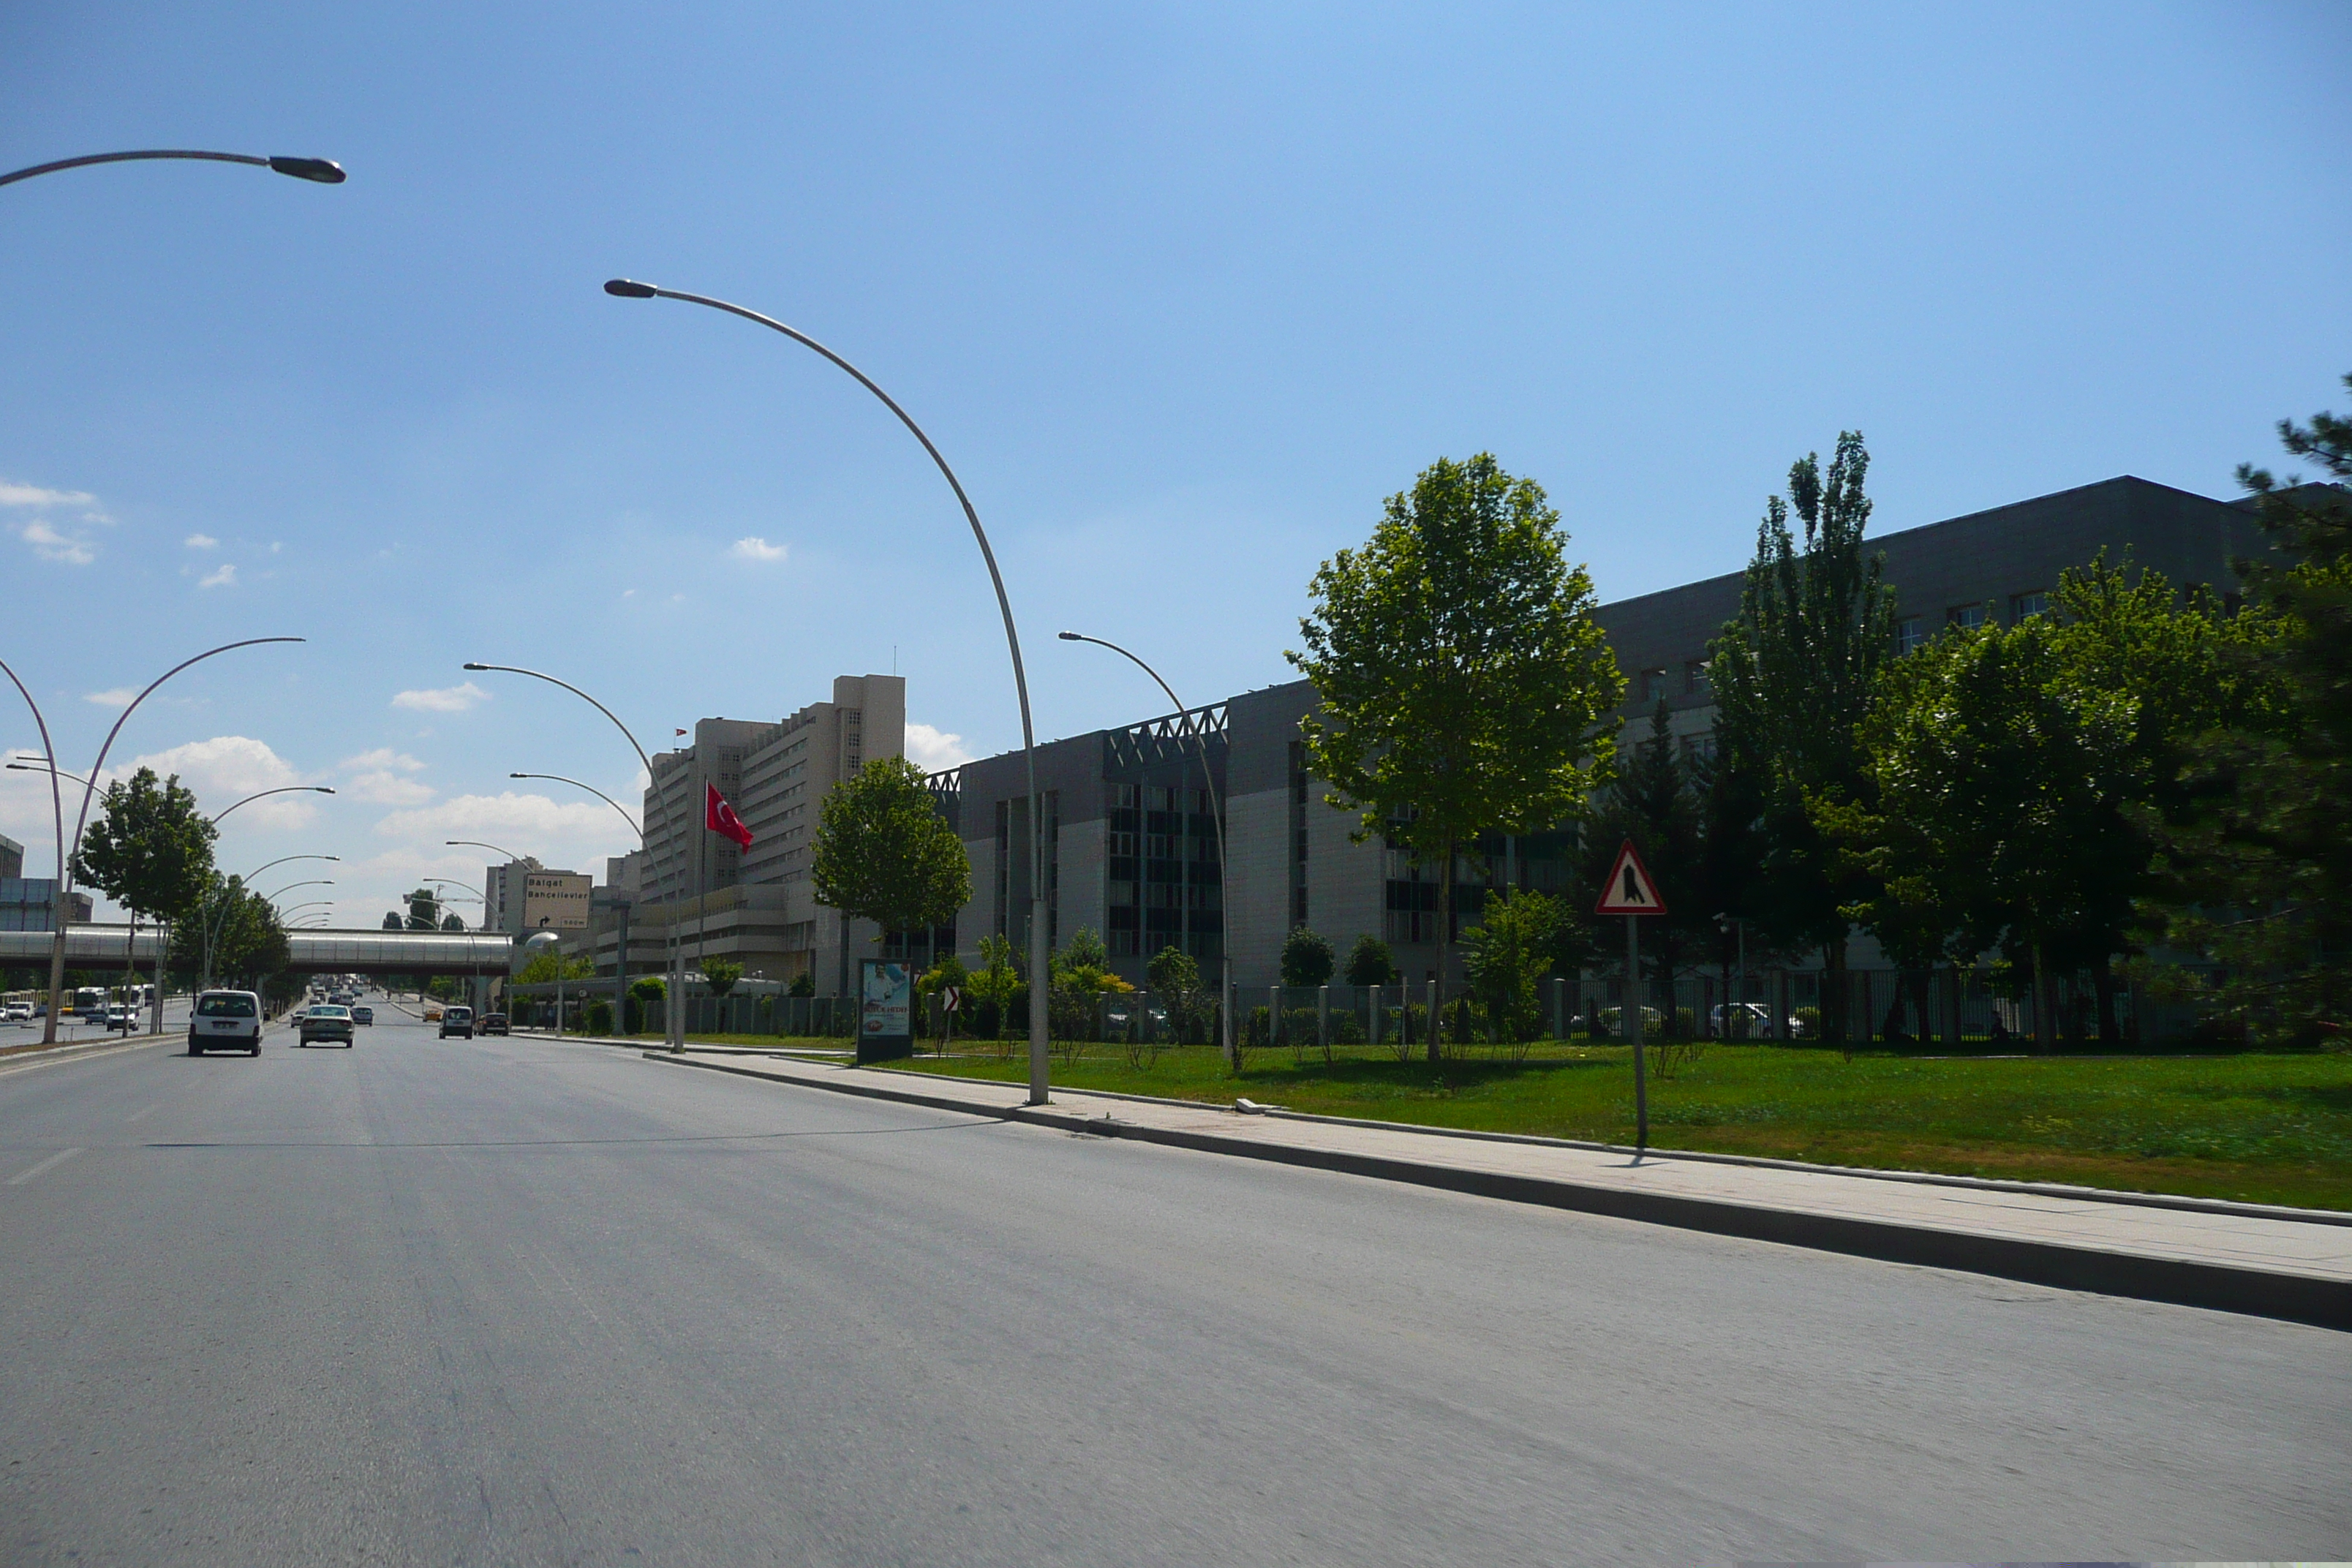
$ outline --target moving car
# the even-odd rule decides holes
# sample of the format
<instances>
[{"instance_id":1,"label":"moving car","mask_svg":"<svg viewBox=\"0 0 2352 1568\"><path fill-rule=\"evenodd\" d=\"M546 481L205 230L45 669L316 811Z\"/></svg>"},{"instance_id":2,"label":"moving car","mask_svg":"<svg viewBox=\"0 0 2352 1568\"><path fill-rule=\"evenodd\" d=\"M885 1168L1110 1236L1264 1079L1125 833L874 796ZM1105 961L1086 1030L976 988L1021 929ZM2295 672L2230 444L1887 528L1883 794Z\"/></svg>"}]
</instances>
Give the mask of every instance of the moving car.
<instances>
[{"instance_id":1,"label":"moving car","mask_svg":"<svg viewBox=\"0 0 2352 1568\"><path fill-rule=\"evenodd\" d=\"M6 1005L5 1009L0 1009L0 1021L14 1022L28 1022L35 1016L32 1004L20 1002Z\"/></svg>"},{"instance_id":2,"label":"moving car","mask_svg":"<svg viewBox=\"0 0 2352 1568\"><path fill-rule=\"evenodd\" d=\"M484 1036L495 1035L509 1036L509 1030L508 1016L502 1013L491 1012L483 1015L479 1020L478 1032Z\"/></svg>"},{"instance_id":3,"label":"moving car","mask_svg":"<svg viewBox=\"0 0 2352 1568\"><path fill-rule=\"evenodd\" d=\"M338 1040L348 1048L354 1044L352 1017L349 1008L331 1005L321 1005L310 1008L299 1019L299 1044L308 1047L315 1039Z\"/></svg>"},{"instance_id":4,"label":"moving car","mask_svg":"<svg viewBox=\"0 0 2352 1568\"><path fill-rule=\"evenodd\" d=\"M252 992L215 990L200 993L192 1008L187 1048L191 1056L200 1056L214 1048L242 1048L257 1058L260 1053L263 1011L260 996Z\"/></svg>"},{"instance_id":5,"label":"moving car","mask_svg":"<svg viewBox=\"0 0 2352 1568\"><path fill-rule=\"evenodd\" d=\"M443 1017L443 1009L439 1003L426 1003L423 1010L424 1022L434 1023L441 1021Z\"/></svg>"},{"instance_id":6,"label":"moving car","mask_svg":"<svg viewBox=\"0 0 2352 1568\"><path fill-rule=\"evenodd\" d=\"M372 1006L355 1005L350 1008L354 1024L361 1026L372 1026L373 1021Z\"/></svg>"},{"instance_id":7,"label":"moving car","mask_svg":"<svg viewBox=\"0 0 2352 1568\"><path fill-rule=\"evenodd\" d=\"M439 1037L445 1040L454 1033L469 1039L474 1036L474 1016L470 1007L452 1005L442 1010L440 1020L441 1025Z\"/></svg>"},{"instance_id":8,"label":"moving car","mask_svg":"<svg viewBox=\"0 0 2352 1568\"><path fill-rule=\"evenodd\" d=\"M132 1032L136 1028L138 1021L137 1011L133 1008L119 1004L108 1005L105 1011L105 1026L110 1032L119 1030L125 1033Z\"/></svg>"}]
</instances>

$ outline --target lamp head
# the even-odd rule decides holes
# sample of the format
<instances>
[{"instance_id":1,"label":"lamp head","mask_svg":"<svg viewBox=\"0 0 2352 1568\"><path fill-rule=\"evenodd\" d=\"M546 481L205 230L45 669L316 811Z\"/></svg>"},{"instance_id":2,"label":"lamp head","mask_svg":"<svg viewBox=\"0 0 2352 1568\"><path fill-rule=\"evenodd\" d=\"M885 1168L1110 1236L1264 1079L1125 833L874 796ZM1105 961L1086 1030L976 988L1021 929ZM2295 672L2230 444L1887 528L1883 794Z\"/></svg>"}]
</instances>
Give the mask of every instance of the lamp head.
<instances>
[{"instance_id":1,"label":"lamp head","mask_svg":"<svg viewBox=\"0 0 2352 1568\"><path fill-rule=\"evenodd\" d=\"M318 793L323 793L331 795L337 793L331 786L310 786Z\"/></svg>"},{"instance_id":2,"label":"lamp head","mask_svg":"<svg viewBox=\"0 0 2352 1568\"><path fill-rule=\"evenodd\" d=\"M559 942L561 938L552 930L542 930L533 933L522 944L526 950L536 952Z\"/></svg>"},{"instance_id":3,"label":"lamp head","mask_svg":"<svg viewBox=\"0 0 2352 1568\"><path fill-rule=\"evenodd\" d=\"M346 172L332 161L310 157L271 156L268 161L269 168L279 174L308 181L328 184L340 184L347 179Z\"/></svg>"},{"instance_id":4,"label":"lamp head","mask_svg":"<svg viewBox=\"0 0 2352 1568\"><path fill-rule=\"evenodd\" d=\"M1059 640L1083 640L1080 634L1072 631L1065 630L1057 634Z\"/></svg>"},{"instance_id":5,"label":"lamp head","mask_svg":"<svg viewBox=\"0 0 2352 1568\"><path fill-rule=\"evenodd\" d=\"M509 776L513 779L521 779L532 776L524 773L516 772L510 773Z\"/></svg>"},{"instance_id":6,"label":"lamp head","mask_svg":"<svg viewBox=\"0 0 2352 1568\"><path fill-rule=\"evenodd\" d=\"M485 671L489 668L481 662L469 661L461 666L465 671L475 672Z\"/></svg>"},{"instance_id":7,"label":"lamp head","mask_svg":"<svg viewBox=\"0 0 2352 1568\"><path fill-rule=\"evenodd\" d=\"M604 283L604 289L610 296L632 299L651 299L656 297L658 291L655 286L625 279L613 279Z\"/></svg>"}]
</instances>

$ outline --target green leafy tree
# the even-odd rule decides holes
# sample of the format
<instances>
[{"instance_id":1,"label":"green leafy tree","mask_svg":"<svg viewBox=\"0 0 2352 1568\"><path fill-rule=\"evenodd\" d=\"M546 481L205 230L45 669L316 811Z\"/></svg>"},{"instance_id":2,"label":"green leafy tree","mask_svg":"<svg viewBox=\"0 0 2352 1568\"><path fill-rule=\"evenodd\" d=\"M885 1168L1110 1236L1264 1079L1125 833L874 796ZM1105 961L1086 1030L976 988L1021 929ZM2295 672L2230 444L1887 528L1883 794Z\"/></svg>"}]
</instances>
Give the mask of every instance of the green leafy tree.
<instances>
[{"instance_id":1,"label":"green leafy tree","mask_svg":"<svg viewBox=\"0 0 2352 1568\"><path fill-rule=\"evenodd\" d=\"M1179 1039L1189 1044L1204 1037L1211 1010L1199 963L1192 955L1172 944L1165 947L1147 963L1147 983L1165 1008Z\"/></svg>"},{"instance_id":2,"label":"green leafy tree","mask_svg":"<svg viewBox=\"0 0 2352 1568\"><path fill-rule=\"evenodd\" d=\"M215 982L246 989L260 989L262 981L285 970L290 963L290 944L272 903L244 887L239 878L215 879L211 889L190 915L173 926L172 966L192 973L202 971L204 928L209 922L213 927L212 970Z\"/></svg>"},{"instance_id":3,"label":"green leafy tree","mask_svg":"<svg viewBox=\"0 0 2352 1568\"><path fill-rule=\"evenodd\" d=\"M971 973L968 983L975 1004L975 1030L977 1034L981 1010L985 1010L992 1034L1002 1039L1015 1005L1025 997L1025 970L1022 952L1008 936L993 935L982 938L977 948L982 965Z\"/></svg>"},{"instance_id":4,"label":"green leafy tree","mask_svg":"<svg viewBox=\"0 0 2352 1568\"><path fill-rule=\"evenodd\" d=\"M1361 550L1342 550L1319 568L1310 584L1311 613L1299 623L1307 652L1285 655L1315 684L1322 711L1301 723L1311 773L1330 784L1328 805L1361 813L1357 842L1382 833L1439 871L1439 974L1443 979L1453 938L1456 868L1462 849L1486 832L1531 833L1579 817L1613 755L1612 714L1624 684L1596 617L1590 575L1568 562L1559 516L1534 481L1512 477L1484 453L1463 464L1442 458L1387 504L1384 518Z\"/></svg>"},{"instance_id":5,"label":"green leafy tree","mask_svg":"<svg viewBox=\"0 0 2352 1568\"><path fill-rule=\"evenodd\" d=\"M2342 1042L2352 1021L2352 419L2322 411L2305 426L2282 420L2278 432L2288 455L2317 463L2327 482L2304 483L2248 463L2238 469L2271 546L2266 557L2238 563L2249 605L2269 615L2268 636L2243 647L2239 662L2277 694L2268 710L2204 742L2186 781L2195 796L2178 853L2202 906L2176 910L2171 935L2228 966L2221 985L2198 998L2210 1012L2262 1037Z\"/></svg>"},{"instance_id":6,"label":"green leafy tree","mask_svg":"<svg viewBox=\"0 0 2352 1568\"><path fill-rule=\"evenodd\" d=\"M71 859L76 878L100 889L126 908L152 921L174 921L193 910L209 887L213 872L212 847L217 834L175 774L160 783L152 769L142 766L129 781L110 784L98 819L89 825Z\"/></svg>"},{"instance_id":7,"label":"green leafy tree","mask_svg":"<svg viewBox=\"0 0 2352 1568\"><path fill-rule=\"evenodd\" d=\"M1348 984L1361 987L1388 984L1393 981L1396 973L1391 950L1386 942L1369 933L1360 933L1351 947L1344 973Z\"/></svg>"},{"instance_id":8,"label":"green leafy tree","mask_svg":"<svg viewBox=\"0 0 2352 1568\"><path fill-rule=\"evenodd\" d=\"M726 957L713 956L703 959L698 965L711 995L721 997L728 996L742 976L743 967L739 962Z\"/></svg>"},{"instance_id":9,"label":"green leafy tree","mask_svg":"<svg viewBox=\"0 0 2352 1568\"><path fill-rule=\"evenodd\" d=\"M813 973L804 970L793 977L788 987L788 994L796 997L812 997L816 994Z\"/></svg>"},{"instance_id":10,"label":"green leafy tree","mask_svg":"<svg viewBox=\"0 0 2352 1568\"><path fill-rule=\"evenodd\" d=\"M419 887L407 896L406 930L430 931L441 928L441 903L438 896L428 888Z\"/></svg>"},{"instance_id":11,"label":"green leafy tree","mask_svg":"<svg viewBox=\"0 0 2352 1568\"><path fill-rule=\"evenodd\" d=\"M1559 947L1570 923L1570 913L1560 901L1538 890L1497 890L1486 899L1479 924L1464 933L1465 969L1471 994L1485 1007L1490 1029L1502 1040L1520 1044L1537 1038L1544 1030L1539 983L1555 969Z\"/></svg>"},{"instance_id":12,"label":"green leafy tree","mask_svg":"<svg viewBox=\"0 0 2352 1568\"><path fill-rule=\"evenodd\" d=\"M466 928L461 915L455 911L451 911L444 915L440 924L440 931L453 932L463 931Z\"/></svg>"},{"instance_id":13,"label":"green leafy tree","mask_svg":"<svg viewBox=\"0 0 2352 1568\"><path fill-rule=\"evenodd\" d=\"M1846 947L1852 925L1845 908L1868 892L1864 877L1820 826L1815 802L1837 811L1864 802L1868 767L1860 734L1881 667L1892 655L1895 602L1882 580L1881 558L1862 547L1871 505L1864 490L1869 456L1860 432L1842 432L1826 476L1812 453L1791 466L1788 498L1769 497L1743 588L1740 613L1711 644L1708 675L1719 705L1717 754L1760 781L1761 872L1751 889L1758 919L1773 940L1819 948L1826 973L1824 1028L1835 1040L1845 1038ZM1804 530L1801 550L1789 523L1792 510Z\"/></svg>"},{"instance_id":14,"label":"green leafy tree","mask_svg":"<svg viewBox=\"0 0 2352 1568\"><path fill-rule=\"evenodd\" d=\"M1320 986L1328 983L1336 970L1336 955L1330 941L1302 924L1293 929L1286 940L1280 954L1280 970L1283 984L1292 986Z\"/></svg>"},{"instance_id":15,"label":"green leafy tree","mask_svg":"<svg viewBox=\"0 0 2352 1568\"><path fill-rule=\"evenodd\" d=\"M583 953L560 958L552 943L534 952L523 966L513 974L513 983L520 984L551 984L560 978L565 982L593 979L595 973L593 962Z\"/></svg>"},{"instance_id":16,"label":"green leafy tree","mask_svg":"<svg viewBox=\"0 0 2352 1568\"><path fill-rule=\"evenodd\" d=\"M395 911L387 911L382 921L382 929L389 931L399 931L404 929L404 920L402 915Z\"/></svg>"},{"instance_id":17,"label":"green leafy tree","mask_svg":"<svg viewBox=\"0 0 2352 1568\"><path fill-rule=\"evenodd\" d=\"M970 862L960 838L940 814L919 768L900 757L872 760L825 796L814 841L813 879L815 899L850 917L874 921L884 931L929 930L950 921L971 898Z\"/></svg>"}]
</instances>

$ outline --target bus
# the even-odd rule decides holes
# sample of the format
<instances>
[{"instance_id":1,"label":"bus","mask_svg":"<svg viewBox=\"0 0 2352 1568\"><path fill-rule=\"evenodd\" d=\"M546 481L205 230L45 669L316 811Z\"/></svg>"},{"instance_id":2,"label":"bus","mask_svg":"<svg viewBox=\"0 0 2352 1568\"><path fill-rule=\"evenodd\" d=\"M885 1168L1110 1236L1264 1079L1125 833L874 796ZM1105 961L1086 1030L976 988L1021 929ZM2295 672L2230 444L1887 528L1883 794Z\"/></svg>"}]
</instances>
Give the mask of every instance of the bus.
<instances>
[{"instance_id":1,"label":"bus","mask_svg":"<svg viewBox=\"0 0 2352 1568\"><path fill-rule=\"evenodd\" d=\"M109 999L106 987L77 987L72 993L65 1011L78 1017L104 1017Z\"/></svg>"}]
</instances>

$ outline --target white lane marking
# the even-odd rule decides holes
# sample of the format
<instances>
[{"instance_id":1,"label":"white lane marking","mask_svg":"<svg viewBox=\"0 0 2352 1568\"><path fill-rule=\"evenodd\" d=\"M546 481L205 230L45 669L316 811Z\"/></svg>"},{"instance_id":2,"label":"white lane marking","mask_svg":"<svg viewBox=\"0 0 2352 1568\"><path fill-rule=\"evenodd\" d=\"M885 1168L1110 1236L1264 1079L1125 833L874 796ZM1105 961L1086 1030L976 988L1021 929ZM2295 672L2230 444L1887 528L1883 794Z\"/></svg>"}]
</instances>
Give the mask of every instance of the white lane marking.
<instances>
[{"instance_id":1,"label":"white lane marking","mask_svg":"<svg viewBox=\"0 0 2352 1568\"><path fill-rule=\"evenodd\" d=\"M160 1101L131 1114L126 1119L127 1122L133 1123L138 1122L163 1107Z\"/></svg>"},{"instance_id":2,"label":"white lane marking","mask_svg":"<svg viewBox=\"0 0 2352 1568\"><path fill-rule=\"evenodd\" d=\"M83 1152L81 1148L69 1148L55 1153L7 1180L6 1185L14 1186L30 1181Z\"/></svg>"}]
</instances>

